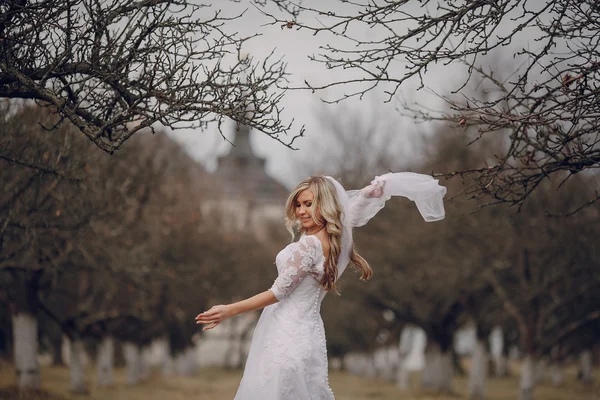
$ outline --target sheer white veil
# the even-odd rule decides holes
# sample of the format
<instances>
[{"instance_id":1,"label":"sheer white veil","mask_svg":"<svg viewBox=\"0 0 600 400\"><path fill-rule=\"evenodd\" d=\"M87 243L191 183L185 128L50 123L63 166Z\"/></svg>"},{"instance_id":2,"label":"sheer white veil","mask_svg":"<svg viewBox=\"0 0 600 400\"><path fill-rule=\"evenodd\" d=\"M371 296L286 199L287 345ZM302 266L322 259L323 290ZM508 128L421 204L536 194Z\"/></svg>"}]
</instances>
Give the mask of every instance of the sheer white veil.
<instances>
[{"instance_id":1,"label":"sheer white veil","mask_svg":"<svg viewBox=\"0 0 600 400\"><path fill-rule=\"evenodd\" d=\"M346 211L350 209L350 197L342 185L335 179L329 176L326 176L335 186L338 198L343 211L342 216L342 230L341 247L337 262L338 274L337 278L339 278L346 268L350 260L350 257L353 241L351 221L347 216Z\"/></svg>"},{"instance_id":2,"label":"sheer white veil","mask_svg":"<svg viewBox=\"0 0 600 400\"><path fill-rule=\"evenodd\" d=\"M382 188L383 194L379 197L370 197L358 190L346 191L342 185L335 179L329 176L325 177L335 186L339 202L343 209L342 222L343 227L340 252L337 265L339 278L346 268L349 262L353 243L352 228L365 225L384 205L386 201L393 196L403 196L415 202L419 211L426 222L440 221L446 216L443 204L443 198L446 192L446 188L440 185L437 180L428 175L406 172L390 173L377 177L371 182L371 186L364 189Z\"/></svg>"}]
</instances>

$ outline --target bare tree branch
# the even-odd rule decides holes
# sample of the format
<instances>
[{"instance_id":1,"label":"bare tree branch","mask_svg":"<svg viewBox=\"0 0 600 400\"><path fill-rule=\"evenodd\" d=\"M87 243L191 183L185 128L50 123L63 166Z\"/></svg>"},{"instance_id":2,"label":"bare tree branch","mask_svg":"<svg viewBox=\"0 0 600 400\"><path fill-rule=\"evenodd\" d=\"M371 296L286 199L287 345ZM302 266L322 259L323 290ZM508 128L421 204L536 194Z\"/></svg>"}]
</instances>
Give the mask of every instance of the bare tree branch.
<instances>
[{"instance_id":1,"label":"bare tree branch","mask_svg":"<svg viewBox=\"0 0 600 400\"><path fill-rule=\"evenodd\" d=\"M226 117L261 131L290 147L294 137L286 137L292 130L292 121L286 124L280 119L281 107L279 103L285 91L278 89L286 80L285 63L271 55L258 63L243 54L243 44L253 37L242 37L230 32L241 15L226 16L220 9L183 0L150 0L101 2L92 0L63 1L59 0L10 0L0 4L0 97L31 99L51 108L74 125L90 140L109 154L121 147L134 133L147 128L153 129L159 124L173 129L203 127L214 121L220 126ZM303 127L296 134L302 135Z\"/></svg>"}]
</instances>

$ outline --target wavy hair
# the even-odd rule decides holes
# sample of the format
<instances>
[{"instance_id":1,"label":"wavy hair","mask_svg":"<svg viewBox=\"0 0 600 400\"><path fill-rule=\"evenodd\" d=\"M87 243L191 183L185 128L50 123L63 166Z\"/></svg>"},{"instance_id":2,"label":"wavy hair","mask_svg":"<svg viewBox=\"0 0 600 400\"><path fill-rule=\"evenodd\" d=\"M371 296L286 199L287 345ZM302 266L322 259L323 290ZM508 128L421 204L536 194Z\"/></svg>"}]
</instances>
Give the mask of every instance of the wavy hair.
<instances>
[{"instance_id":1,"label":"wavy hair","mask_svg":"<svg viewBox=\"0 0 600 400\"><path fill-rule=\"evenodd\" d=\"M338 273L337 263L341 249L342 225L342 208L337 196L336 188L330 180L322 176L311 176L299 183L291 192L286 202L286 227L292 236L292 241L295 237L295 230L303 234L305 229L300 223L296 215L296 205L298 196L305 190L310 190L314 195L312 218L316 225L323 226L327 233L329 241L329 253L326 258L321 286L327 291L333 290L339 294L336 285L336 281ZM353 243L349 262L361 273L361 280L369 280L372 276L372 270L367 261L357 253Z\"/></svg>"}]
</instances>

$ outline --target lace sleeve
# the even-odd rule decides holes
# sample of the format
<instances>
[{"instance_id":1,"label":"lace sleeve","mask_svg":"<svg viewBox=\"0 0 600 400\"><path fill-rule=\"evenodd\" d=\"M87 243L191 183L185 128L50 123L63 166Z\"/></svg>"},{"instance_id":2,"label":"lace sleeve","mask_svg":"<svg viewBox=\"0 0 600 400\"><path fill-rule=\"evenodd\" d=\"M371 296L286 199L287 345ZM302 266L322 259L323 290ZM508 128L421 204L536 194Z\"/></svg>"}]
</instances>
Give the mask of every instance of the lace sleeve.
<instances>
[{"instance_id":1,"label":"lace sleeve","mask_svg":"<svg viewBox=\"0 0 600 400\"><path fill-rule=\"evenodd\" d=\"M427 175L408 172L390 173L375 178L370 185L359 191L348 191L349 203L346 217L352 227L359 227L364 225L384 207L386 201L393 196L403 196L415 202L418 209L425 221L429 222L441 220L445 217L443 202L443 198L446 192L446 188L439 185L437 180Z\"/></svg>"},{"instance_id":2,"label":"lace sleeve","mask_svg":"<svg viewBox=\"0 0 600 400\"><path fill-rule=\"evenodd\" d=\"M322 255L322 251L320 247L320 242L318 238L311 236L305 236L296 243L294 243L291 253L278 277L270 289L279 301L292 292L304 278L308 275L316 272L315 266Z\"/></svg>"}]
</instances>

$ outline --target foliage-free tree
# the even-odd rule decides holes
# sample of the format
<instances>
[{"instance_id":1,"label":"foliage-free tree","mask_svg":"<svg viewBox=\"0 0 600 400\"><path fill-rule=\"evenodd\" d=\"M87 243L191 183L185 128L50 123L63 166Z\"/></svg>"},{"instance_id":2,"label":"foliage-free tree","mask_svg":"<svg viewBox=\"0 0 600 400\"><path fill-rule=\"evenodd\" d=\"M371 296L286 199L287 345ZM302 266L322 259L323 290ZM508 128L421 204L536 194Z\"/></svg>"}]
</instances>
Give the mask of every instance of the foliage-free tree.
<instances>
[{"instance_id":1,"label":"foliage-free tree","mask_svg":"<svg viewBox=\"0 0 600 400\"><path fill-rule=\"evenodd\" d=\"M379 86L393 101L411 81L433 89L451 109L433 110L429 104L407 105L413 110L407 113L423 120L440 120L478 129L473 139L485 136L501 136L504 145L486 165L467 165L460 170L442 169L446 176L471 174L475 177L476 193L492 196L493 201L521 204L546 179L562 171L568 173L563 179L584 170L600 167L600 144L599 129L600 95L597 89L600 81L599 9L595 0L572 1L552 0L542 2L530 0L467 1L356 0L321 3L281 1L293 14L276 15L265 12L276 26L310 32L323 39L321 47L311 59L338 73L330 81L319 85L306 82L305 90L322 90L341 85L345 94L329 101L335 102L364 94ZM593 192L588 200L574 206L572 212L598 199L600 194ZM464 90L469 83L485 89L473 95ZM445 94L439 90L440 82L450 87L454 94ZM512 65L497 60L514 60Z\"/></svg>"},{"instance_id":2,"label":"foliage-free tree","mask_svg":"<svg viewBox=\"0 0 600 400\"><path fill-rule=\"evenodd\" d=\"M242 15L229 15L218 6L214 7L185 0L129 1L50 0L41 2L30 0L10 0L0 2L0 97L15 99L33 99L52 106L61 117L54 125L67 120L100 148L111 154L136 132L155 128L157 123L171 128L198 127L215 120L220 126L226 117L257 129L289 145L294 139L283 137L292 127L280 119L282 91L276 88L285 80L285 62L270 56L258 62L244 54L243 44L252 38L239 36L235 25Z\"/></svg>"}]
</instances>

